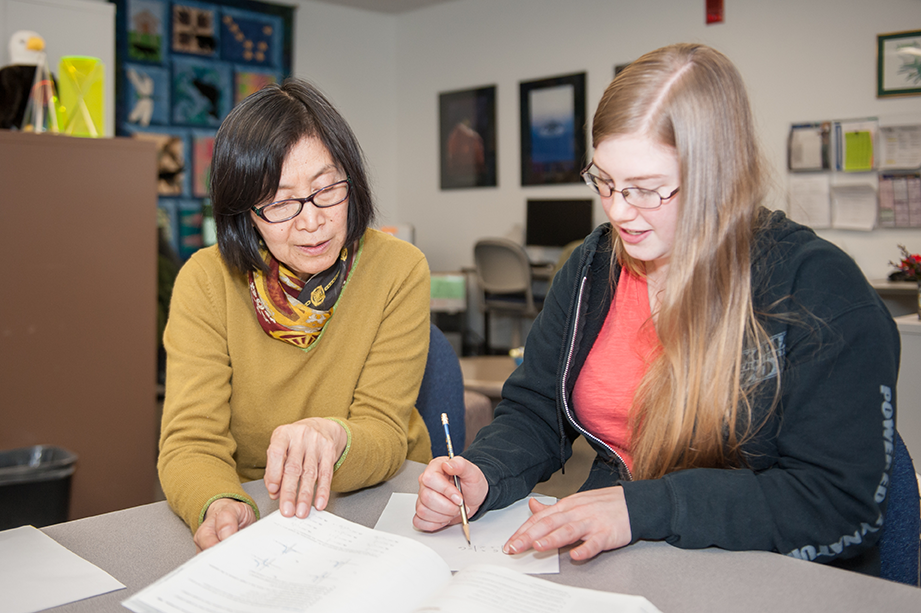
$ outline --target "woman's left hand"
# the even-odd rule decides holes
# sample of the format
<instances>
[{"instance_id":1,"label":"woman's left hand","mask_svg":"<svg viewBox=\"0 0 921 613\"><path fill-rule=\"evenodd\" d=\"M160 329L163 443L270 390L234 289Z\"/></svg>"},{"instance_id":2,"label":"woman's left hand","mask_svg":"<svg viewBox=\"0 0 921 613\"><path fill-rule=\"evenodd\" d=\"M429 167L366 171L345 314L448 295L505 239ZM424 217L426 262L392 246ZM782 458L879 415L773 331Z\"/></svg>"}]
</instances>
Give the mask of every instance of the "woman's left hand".
<instances>
[{"instance_id":1,"label":"woman's left hand","mask_svg":"<svg viewBox=\"0 0 921 613\"><path fill-rule=\"evenodd\" d=\"M346 447L348 435L344 427L335 421L323 418L308 418L289 424L280 426L274 430L267 452L267 462L264 480L271 499L279 499L279 508L283 516L304 518L308 515L311 503L319 510L323 510L329 500L334 467Z\"/></svg>"},{"instance_id":2,"label":"woman's left hand","mask_svg":"<svg viewBox=\"0 0 921 613\"><path fill-rule=\"evenodd\" d=\"M502 550L508 554L520 553L532 548L538 551L544 551L565 546L581 540L582 544L570 551L570 557L575 560L586 560L603 551L623 547L631 542L631 532L628 512L622 486L580 492L562 499L552 505L545 505L532 498L528 503L533 514L509 539Z\"/></svg>"}]
</instances>

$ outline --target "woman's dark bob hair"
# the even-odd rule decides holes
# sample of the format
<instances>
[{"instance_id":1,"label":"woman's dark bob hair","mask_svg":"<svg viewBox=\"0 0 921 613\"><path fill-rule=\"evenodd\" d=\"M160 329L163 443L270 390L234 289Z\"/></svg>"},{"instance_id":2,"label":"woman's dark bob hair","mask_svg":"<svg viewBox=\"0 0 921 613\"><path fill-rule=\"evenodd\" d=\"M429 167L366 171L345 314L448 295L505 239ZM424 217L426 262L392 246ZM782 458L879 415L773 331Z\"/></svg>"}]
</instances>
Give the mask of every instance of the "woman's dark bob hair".
<instances>
[{"instance_id":1,"label":"woman's dark bob hair","mask_svg":"<svg viewBox=\"0 0 921 613\"><path fill-rule=\"evenodd\" d=\"M284 162L291 148L305 137L317 138L327 149L332 159L349 177L352 185L348 205L346 246L352 244L362 236L374 220L375 210L361 149L349 125L317 88L303 80L289 79L281 84L271 84L246 98L231 111L216 133L211 167L210 190L218 243L222 258L229 267L244 273L268 269L260 253L261 238L251 219L251 207L268 201L276 194Z\"/></svg>"}]
</instances>

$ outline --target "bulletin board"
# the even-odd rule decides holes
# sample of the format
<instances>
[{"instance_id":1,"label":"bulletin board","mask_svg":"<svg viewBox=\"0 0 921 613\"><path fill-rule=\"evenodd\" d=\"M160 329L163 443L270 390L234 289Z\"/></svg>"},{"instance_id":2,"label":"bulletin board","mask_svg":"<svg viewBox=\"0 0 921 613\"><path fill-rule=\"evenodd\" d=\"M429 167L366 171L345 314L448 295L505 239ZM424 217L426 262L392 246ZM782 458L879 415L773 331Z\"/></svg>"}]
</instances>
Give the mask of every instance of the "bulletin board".
<instances>
[{"instance_id":1,"label":"bulletin board","mask_svg":"<svg viewBox=\"0 0 921 613\"><path fill-rule=\"evenodd\" d=\"M869 231L879 228L921 228L921 116L915 120L903 117L887 118L863 118L852 120L829 120L792 124L788 139L788 212L793 219L814 229L837 229Z\"/></svg>"},{"instance_id":2,"label":"bulletin board","mask_svg":"<svg viewBox=\"0 0 921 613\"><path fill-rule=\"evenodd\" d=\"M178 0L111 0L116 6L116 134L155 141L158 153L158 224L165 229L166 237L183 260L208 241L208 190L210 162L216 130L235 104L268 83L279 82L291 74L294 7L244 0L221 0L217 3Z\"/></svg>"}]
</instances>

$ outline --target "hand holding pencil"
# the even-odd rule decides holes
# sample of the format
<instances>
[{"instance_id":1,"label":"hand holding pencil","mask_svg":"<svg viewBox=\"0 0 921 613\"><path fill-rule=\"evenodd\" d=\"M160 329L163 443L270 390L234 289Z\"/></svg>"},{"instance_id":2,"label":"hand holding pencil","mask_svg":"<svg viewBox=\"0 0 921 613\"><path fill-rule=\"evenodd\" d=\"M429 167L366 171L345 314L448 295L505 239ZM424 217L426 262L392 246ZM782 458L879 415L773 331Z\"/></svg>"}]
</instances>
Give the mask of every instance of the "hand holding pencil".
<instances>
[{"instance_id":1,"label":"hand holding pencil","mask_svg":"<svg viewBox=\"0 0 921 613\"><path fill-rule=\"evenodd\" d=\"M462 456L441 456L433 459L419 478L420 485L416 505L416 512L412 521L414 527L420 531L433 532L458 523L463 526L464 521L474 517L487 496L489 486L480 468ZM449 428L445 435L450 440ZM468 520L467 531L470 529Z\"/></svg>"},{"instance_id":2,"label":"hand holding pencil","mask_svg":"<svg viewBox=\"0 0 921 613\"><path fill-rule=\"evenodd\" d=\"M466 505L463 499L463 493L459 478L455 474L454 479L455 485L462 497L462 501L459 506L462 520L462 527L468 544L471 544L469 526L469 522L467 514ZM454 459L453 447L451 439L447 414L442 413L441 418L445 432L448 455L450 459Z\"/></svg>"}]
</instances>

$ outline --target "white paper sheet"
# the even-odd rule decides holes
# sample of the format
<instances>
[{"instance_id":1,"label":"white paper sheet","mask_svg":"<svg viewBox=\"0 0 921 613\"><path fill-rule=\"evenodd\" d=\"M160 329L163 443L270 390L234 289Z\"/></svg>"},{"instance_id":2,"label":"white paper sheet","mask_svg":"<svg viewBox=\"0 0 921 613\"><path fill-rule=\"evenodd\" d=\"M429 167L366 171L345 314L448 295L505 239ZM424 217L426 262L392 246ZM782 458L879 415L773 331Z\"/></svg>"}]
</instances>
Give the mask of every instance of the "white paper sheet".
<instances>
[{"instance_id":1,"label":"white paper sheet","mask_svg":"<svg viewBox=\"0 0 921 613\"><path fill-rule=\"evenodd\" d=\"M868 185L839 185L831 188L832 212L832 227L839 229L845 229L871 231L875 226L877 218L878 202L876 190Z\"/></svg>"},{"instance_id":2,"label":"white paper sheet","mask_svg":"<svg viewBox=\"0 0 921 613\"><path fill-rule=\"evenodd\" d=\"M277 613L281 611L313 611L319 613L354 611L375 611L379 613L393 613L410 610L422 603L427 594L414 586L423 585L433 591L451 579L451 573L437 555L414 542L371 530L326 512L313 509L306 519L285 518L277 511L200 554L124 602L124 606L138 613L156 612L171 613Z\"/></svg>"},{"instance_id":3,"label":"white paper sheet","mask_svg":"<svg viewBox=\"0 0 921 613\"><path fill-rule=\"evenodd\" d=\"M544 552L530 551L514 555L504 554L501 548L508 539L531 515L526 498L504 509L490 511L476 521L470 523L471 545L467 543L460 526L451 526L434 533L420 532L413 527L412 518L415 512L416 494L393 493L388 503L376 524L375 529L410 538L431 548L445 560L452 571L458 571L474 564L490 564L512 569L529 574L550 574L559 572L559 553L557 549ZM535 496L538 500L546 504L556 502L555 497Z\"/></svg>"},{"instance_id":4,"label":"white paper sheet","mask_svg":"<svg viewBox=\"0 0 921 613\"><path fill-rule=\"evenodd\" d=\"M427 606L419 610L427 613L582 613L605 612L628 613L662 613L644 597L572 587L525 575L491 565L473 565L456 574L446 587L429 599Z\"/></svg>"},{"instance_id":5,"label":"white paper sheet","mask_svg":"<svg viewBox=\"0 0 921 613\"><path fill-rule=\"evenodd\" d=\"M827 138L823 132L823 125L812 125L808 126L792 126L789 141L789 170L820 170L827 169Z\"/></svg>"},{"instance_id":6,"label":"white paper sheet","mask_svg":"<svg viewBox=\"0 0 921 613\"><path fill-rule=\"evenodd\" d=\"M921 125L907 125L905 126L888 126L880 128L880 169L916 169L921 168Z\"/></svg>"},{"instance_id":7,"label":"white paper sheet","mask_svg":"<svg viewBox=\"0 0 921 613\"><path fill-rule=\"evenodd\" d=\"M829 228L831 224L831 210L829 190L829 179L827 174L791 174L788 178L788 211L791 219L809 226L815 229Z\"/></svg>"},{"instance_id":8,"label":"white paper sheet","mask_svg":"<svg viewBox=\"0 0 921 613\"><path fill-rule=\"evenodd\" d=\"M25 526L0 532L0 593L2 600L0 607L6 613L31 613L121 589L126 587L110 575L62 546L41 531L31 526Z\"/></svg>"}]
</instances>

